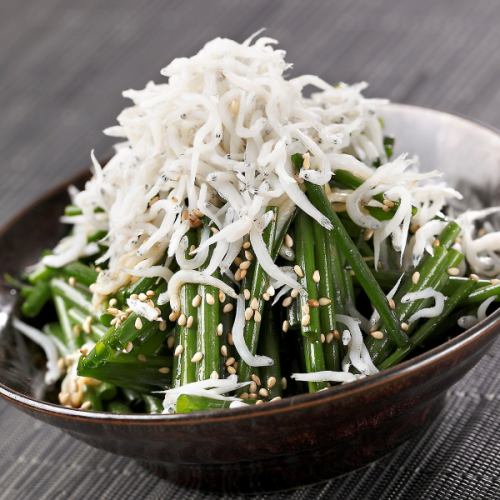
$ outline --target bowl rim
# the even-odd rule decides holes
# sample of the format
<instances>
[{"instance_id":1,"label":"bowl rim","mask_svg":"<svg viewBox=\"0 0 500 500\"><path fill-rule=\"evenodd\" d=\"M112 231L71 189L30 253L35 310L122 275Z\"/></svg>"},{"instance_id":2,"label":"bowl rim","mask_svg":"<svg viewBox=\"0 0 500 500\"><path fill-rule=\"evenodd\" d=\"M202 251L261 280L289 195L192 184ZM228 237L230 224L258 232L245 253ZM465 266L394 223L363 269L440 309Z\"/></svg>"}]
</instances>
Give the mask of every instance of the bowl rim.
<instances>
[{"instance_id":1,"label":"bowl rim","mask_svg":"<svg viewBox=\"0 0 500 500\"><path fill-rule=\"evenodd\" d=\"M302 410L315 406L330 404L341 399L355 397L375 387L379 387L422 370L443 360L460 350L475 343L478 339L500 333L500 307L491 315L467 330L439 345L417 356L379 373L353 382L314 393L307 393L284 398L270 404L249 406L222 411L205 411L189 414L116 414L68 408L63 406L35 399L11 388L0 381L0 397L18 406L58 418L65 418L94 423L98 422L120 424L151 424L176 426L181 425L198 425L213 422L235 421L255 418L262 415L273 415L285 413L294 409ZM87 168L68 179L51 188L19 211L0 228L0 239L21 219L36 206L49 200L72 184L84 179L88 174ZM390 103L389 107L403 111L418 112L422 111L459 120L467 126L480 129L481 133L486 133L500 140L500 132L493 127L462 116L430 108L408 104Z\"/></svg>"}]
</instances>

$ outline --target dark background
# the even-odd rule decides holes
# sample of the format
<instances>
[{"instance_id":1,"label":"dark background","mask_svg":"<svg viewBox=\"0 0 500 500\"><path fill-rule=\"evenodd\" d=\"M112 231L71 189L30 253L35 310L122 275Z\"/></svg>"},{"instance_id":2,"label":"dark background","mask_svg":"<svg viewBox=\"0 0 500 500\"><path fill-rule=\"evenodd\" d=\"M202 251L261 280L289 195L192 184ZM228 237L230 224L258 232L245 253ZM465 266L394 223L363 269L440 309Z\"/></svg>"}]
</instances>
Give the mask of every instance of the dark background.
<instances>
[{"instance_id":1,"label":"dark background","mask_svg":"<svg viewBox=\"0 0 500 500\"><path fill-rule=\"evenodd\" d=\"M131 87L140 88L150 79L160 80L159 70L175 56L189 56L214 36L229 36L241 41L262 26L268 28L267 35L279 39L294 64L294 74L313 73L332 81L370 81L369 95L451 111L500 127L500 0L366 0L358 1L252 0L147 1L133 0L0 0L0 224L8 220L17 210L48 189L87 165L91 147L104 156L111 145L101 132L127 103L121 97L121 91ZM447 410L421 441L407 444L395 455L364 470L320 486L298 490L291 498L500 498L500 343L466 379L451 391ZM0 402L0 498L142 498L203 497L178 489L147 474L131 461L97 451L29 418Z\"/></svg>"}]
</instances>

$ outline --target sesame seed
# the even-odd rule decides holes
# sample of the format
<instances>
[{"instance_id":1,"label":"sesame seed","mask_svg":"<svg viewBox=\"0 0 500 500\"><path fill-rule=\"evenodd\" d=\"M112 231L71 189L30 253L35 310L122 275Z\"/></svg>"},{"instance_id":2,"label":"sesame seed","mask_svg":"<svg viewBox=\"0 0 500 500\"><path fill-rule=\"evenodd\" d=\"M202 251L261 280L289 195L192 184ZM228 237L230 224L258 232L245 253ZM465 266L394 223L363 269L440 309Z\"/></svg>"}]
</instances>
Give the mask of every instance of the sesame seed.
<instances>
[{"instance_id":1,"label":"sesame seed","mask_svg":"<svg viewBox=\"0 0 500 500\"><path fill-rule=\"evenodd\" d=\"M115 316L119 314L121 312L115 307L108 307L107 312L110 314Z\"/></svg>"},{"instance_id":2,"label":"sesame seed","mask_svg":"<svg viewBox=\"0 0 500 500\"><path fill-rule=\"evenodd\" d=\"M140 293L138 297L138 298L141 302L145 302L148 298L146 294L144 293Z\"/></svg>"},{"instance_id":3,"label":"sesame seed","mask_svg":"<svg viewBox=\"0 0 500 500\"><path fill-rule=\"evenodd\" d=\"M159 327L160 331L164 332L165 330L166 332L167 326L167 325L166 321L162 320L161 322L160 320Z\"/></svg>"},{"instance_id":4,"label":"sesame seed","mask_svg":"<svg viewBox=\"0 0 500 500\"><path fill-rule=\"evenodd\" d=\"M313 273L312 278L315 283L319 283L321 279L319 270L315 270Z\"/></svg>"},{"instance_id":5,"label":"sesame seed","mask_svg":"<svg viewBox=\"0 0 500 500\"><path fill-rule=\"evenodd\" d=\"M258 386L262 386L261 381L258 375L254 374L253 375L252 373L251 378Z\"/></svg>"},{"instance_id":6,"label":"sesame seed","mask_svg":"<svg viewBox=\"0 0 500 500\"><path fill-rule=\"evenodd\" d=\"M244 254L247 261L251 261L255 258L254 257L253 253L247 250L245 250Z\"/></svg>"},{"instance_id":7,"label":"sesame seed","mask_svg":"<svg viewBox=\"0 0 500 500\"><path fill-rule=\"evenodd\" d=\"M242 272L241 269L238 268L235 273L234 276L236 281L240 281L242 280L241 273Z\"/></svg>"},{"instance_id":8,"label":"sesame seed","mask_svg":"<svg viewBox=\"0 0 500 500\"><path fill-rule=\"evenodd\" d=\"M88 349L84 347L83 347L79 349L79 351L83 356L87 356L88 352Z\"/></svg>"},{"instance_id":9,"label":"sesame seed","mask_svg":"<svg viewBox=\"0 0 500 500\"><path fill-rule=\"evenodd\" d=\"M334 337L336 340L340 340L341 336L339 331L337 330L335 330L331 333L333 333Z\"/></svg>"},{"instance_id":10,"label":"sesame seed","mask_svg":"<svg viewBox=\"0 0 500 500\"><path fill-rule=\"evenodd\" d=\"M281 382L282 389L285 390L287 389L287 381L286 377L282 377Z\"/></svg>"},{"instance_id":11,"label":"sesame seed","mask_svg":"<svg viewBox=\"0 0 500 500\"><path fill-rule=\"evenodd\" d=\"M253 317L254 311L254 310L249 307L250 308L246 308L245 313L244 313L246 321L248 321Z\"/></svg>"},{"instance_id":12,"label":"sesame seed","mask_svg":"<svg viewBox=\"0 0 500 500\"><path fill-rule=\"evenodd\" d=\"M181 311L172 311L169 316L169 320L173 322L175 322L179 317L181 313L179 312Z\"/></svg>"},{"instance_id":13,"label":"sesame seed","mask_svg":"<svg viewBox=\"0 0 500 500\"><path fill-rule=\"evenodd\" d=\"M270 389L275 386L277 381L275 377L273 376L272 376L268 378L267 383L267 387Z\"/></svg>"},{"instance_id":14,"label":"sesame seed","mask_svg":"<svg viewBox=\"0 0 500 500\"><path fill-rule=\"evenodd\" d=\"M230 104L230 111L233 115L234 116L238 114L240 106L239 102L237 99L233 99Z\"/></svg>"},{"instance_id":15,"label":"sesame seed","mask_svg":"<svg viewBox=\"0 0 500 500\"><path fill-rule=\"evenodd\" d=\"M267 291L266 291L271 297L275 295L275 290L273 286L271 284L267 289Z\"/></svg>"},{"instance_id":16,"label":"sesame seed","mask_svg":"<svg viewBox=\"0 0 500 500\"><path fill-rule=\"evenodd\" d=\"M207 293L205 297L206 302L210 305L214 305L215 304L215 300L214 296L210 293Z\"/></svg>"},{"instance_id":17,"label":"sesame seed","mask_svg":"<svg viewBox=\"0 0 500 500\"><path fill-rule=\"evenodd\" d=\"M406 332L409 328L409 324L405 322L402 322L401 325L400 324L402 330Z\"/></svg>"},{"instance_id":18,"label":"sesame seed","mask_svg":"<svg viewBox=\"0 0 500 500\"><path fill-rule=\"evenodd\" d=\"M203 358L203 353L202 353L198 351L198 352L195 353L191 359L191 362L195 363L200 362Z\"/></svg>"},{"instance_id":19,"label":"sesame seed","mask_svg":"<svg viewBox=\"0 0 500 500\"><path fill-rule=\"evenodd\" d=\"M68 282L70 286L75 287L76 285L76 278L72 276L68 278Z\"/></svg>"},{"instance_id":20,"label":"sesame seed","mask_svg":"<svg viewBox=\"0 0 500 500\"><path fill-rule=\"evenodd\" d=\"M318 300L314 299L309 299L307 303L309 307L316 308L320 305Z\"/></svg>"},{"instance_id":21,"label":"sesame seed","mask_svg":"<svg viewBox=\"0 0 500 500\"><path fill-rule=\"evenodd\" d=\"M250 393L255 394L257 393L257 384L253 381L252 381L249 386L249 389Z\"/></svg>"},{"instance_id":22,"label":"sesame seed","mask_svg":"<svg viewBox=\"0 0 500 500\"><path fill-rule=\"evenodd\" d=\"M302 312L305 314L309 314L310 310L309 304L307 303L306 303L302 305Z\"/></svg>"},{"instance_id":23,"label":"sesame seed","mask_svg":"<svg viewBox=\"0 0 500 500\"><path fill-rule=\"evenodd\" d=\"M244 269L240 271L240 280L242 280L246 277L247 273L247 271L248 270Z\"/></svg>"},{"instance_id":24,"label":"sesame seed","mask_svg":"<svg viewBox=\"0 0 500 500\"><path fill-rule=\"evenodd\" d=\"M304 327L309 325L310 323L310 318L309 314L305 314L304 316L303 314L301 321L301 325L304 326Z\"/></svg>"},{"instance_id":25,"label":"sesame seed","mask_svg":"<svg viewBox=\"0 0 500 500\"><path fill-rule=\"evenodd\" d=\"M437 247L440 246L440 241L439 239L435 239L433 243L433 246Z\"/></svg>"},{"instance_id":26,"label":"sesame seed","mask_svg":"<svg viewBox=\"0 0 500 500\"><path fill-rule=\"evenodd\" d=\"M278 401L282 399L280 396L277 396L273 398L269 401L272 402Z\"/></svg>"},{"instance_id":27,"label":"sesame seed","mask_svg":"<svg viewBox=\"0 0 500 500\"><path fill-rule=\"evenodd\" d=\"M239 266L240 269L243 270L248 270L250 268L251 264L251 262L247 260L245 261L243 261Z\"/></svg>"},{"instance_id":28,"label":"sesame seed","mask_svg":"<svg viewBox=\"0 0 500 500\"><path fill-rule=\"evenodd\" d=\"M374 230L372 229L365 229L364 233L363 234L363 238L365 241L369 241L372 237L374 233Z\"/></svg>"},{"instance_id":29,"label":"sesame seed","mask_svg":"<svg viewBox=\"0 0 500 500\"><path fill-rule=\"evenodd\" d=\"M244 289L243 293L245 300L249 300L251 295L250 291L248 289Z\"/></svg>"},{"instance_id":30,"label":"sesame seed","mask_svg":"<svg viewBox=\"0 0 500 500\"><path fill-rule=\"evenodd\" d=\"M311 164L310 163L310 154L307 152L302 155L303 161L303 168L306 169L310 169Z\"/></svg>"},{"instance_id":31,"label":"sesame seed","mask_svg":"<svg viewBox=\"0 0 500 500\"><path fill-rule=\"evenodd\" d=\"M143 325L142 321L140 317L137 317L134 324L135 328L135 329L140 330L142 329Z\"/></svg>"},{"instance_id":32,"label":"sesame seed","mask_svg":"<svg viewBox=\"0 0 500 500\"><path fill-rule=\"evenodd\" d=\"M232 366L228 366L226 369L229 374L236 374L236 369Z\"/></svg>"},{"instance_id":33,"label":"sesame seed","mask_svg":"<svg viewBox=\"0 0 500 500\"><path fill-rule=\"evenodd\" d=\"M224 292L220 290L219 290L218 294L219 300L221 303L224 303L226 299L226 296Z\"/></svg>"},{"instance_id":34,"label":"sesame seed","mask_svg":"<svg viewBox=\"0 0 500 500\"><path fill-rule=\"evenodd\" d=\"M253 319L256 323L260 323L262 319L261 314L258 310L255 310Z\"/></svg>"},{"instance_id":35,"label":"sesame seed","mask_svg":"<svg viewBox=\"0 0 500 500\"><path fill-rule=\"evenodd\" d=\"M241 392L240 397L241 399L245 399L244 400L249 398L249 394L246 392L242 393Z\"/></svg>"},{"instance_id":36,"label":"sesame seed","mask_svg":"<svg viewBox=\"0 0 500 500\"><path fill-rule=\"evenodd\" d=\"M420 272L417 271L413 273L412 278L412 283L416 285L417 284L418 284L420 277Z\"/></svg>"},{"instance_id":37,"label":"sesame seed","mask_svg":"<svg viewBox=\"0 0 500 500\"><path fill-rule=\"evenodd\" d=\"M92 406L90 402L91 401L86 401L81 405L81 409L84 410L89 410Z\"/></svg>"},{"instance_id":38,"label":"sesame seed","mask_svg":"<svg viewBox=\"0 0 500 500\"><path fill-rule=\"evenodd\" d=\"M303 277L304 275L302 268L298 265L295 265L293 269L295 273L298 277Z\"/></svg>"},{"instance_id":39,"label":"sesame seed","mask_svg":"<svg viewBox=\"0 0 500 500\"><path fill-rule=\"evenodd\" d=\"M150 298L155 296L155 292L152 290L148 290L146 293L147 297L151 297Z\"/></svg>"},{"instance_id":40,"label":"sesame seed","mask_svg":"<svg viewBox=\"0 0 500 500\"><path fill-rule=\"evenodd\" d=\"M251 246L251 245L249 241L245 241L247 242L244 242L242 246L244 250L245 249L249 249Z\"/></svg>"},{"instance_id":41,"label":"sesame seed","mask_svg":"<svg viewBox=\"0 0 500 500\"><path fill-rule=\"evenodd\" d=\"M226 345L222 345L220 349L221 354L223 357L227 357L228 355L228 350Z\"/></svg>"},{"instance_id":42,"label":"sesame seed","mask_svg":"<svg viewBox=\"0 0 500 500\"><path fill-rule=\"evenodd\" d=\"M79 392L71 394L70 399L72 407L77 408L81 406L83 397L83 395L79 390Z\"/></svg>"},{"instance_id":43,"label":"sesame seed","mask_svg":"<svg viewBox=\"0 0 500 500\"><path fill-rule=\"evenodd\" d=\"M242 258L238 256L233 260L235 261L233 261L235 265L239 266L241 264L242 260Z\"/></svg>"},{"instance_id":44,"label":"sesame seed","mask_svg":"<svg viewBox=\"0 0 500 500\"><path fill-rule=\"evenodd\" d=\"M450 267L447 271L450 276L457 276L461 273L460 272L459 268L455 267Z\"/></svg>"},{"instance_id":45,"label":"sesame seed","mask_svg":"<svg viewBox=\"0 0 500 500\"><path fill-rule=\"evenodd\" d=\"M286 320L284 320L282 326L282 331L286 333L288 331L289 327L289 322Z\"/></svg>"},{"instance_id":46,"label":"sesame seed","mask_svg":"<svg viewBox=\"0 0 500 500\"><path fill-rule=\"evenodd\" d=\"M227 359L225 363L226 366L230 366L234 364L236 360L235 359L234 357L231 357Z\"/></svg>"},{"instance_id":47,"label":"sesame seed","mask_svg":"<svg viewBox=\"0 0 500 500\"><path fill-rule=\"evenodd\" d=\"M126 353L130 353L132 351L133 347L133 344L130 340L126 345L124 349L122 350Z\"/></svg>"},{"instance_id":48,"label":"sesame seed","mask_svg":"<svg viewBox=\"0 0 500 500\"><path fill-rule=\"evenodd\" d=\"M264 397L268 397L269 395L269 393L267 389L263 388L261 388L258 393L260 396Z\"/></svg>"},{"instance_id":49,"label":"sesame seed","mask_svg":"<svg viewBox=\"0 0 500 500\"><path fill-rule=\"evenodd\" d=\"M269 301L270 299L270 295L266 292L265 291L262 295L263 300L265 301Z\"/></svg>"},{"instance_id":50,"label":"sesame seed","mask_svg":"<svg viewBox=\"0 0 500 500\"><path fill-rule=\"evenodd\" d=\"M394 310L396 307L395 301L391 298L392 299L388 299L388 304L390 309Z\"/></svg>"},{"instance_id":51,"label":"sesame seed","mask_svg":"<svg viewBox=\"0 0 500 500\"><path fill-rule=\"evenodd\" d=\"M264 401L262 400L256 400L255 405L260 405L264 403Z\"/></svg>"},{"instance_id":52,"label":"sesame seed","mask_svg":"<svg viewBox=\"0 0 500 500\"><path fill-rule=\"evenodd\" d=\"M200 295L198 294L193 298L192 303L192 307L197 308L201 303L202 299Z\"/></svg>"},{"instance_id":53,"label":"sesame seed","mask_svg":"<svg viewBox=\"0 0 500 500\"><path fill-rule=\"evenodd\" d=\"M292 248L294 244L293 238L287 233L284 238L285 247L286 245L288 248Z\"/></svg>"},{"instance_id":54,"label":"sesame seed","mask_svg":"<svg viewBox=\"0 0 500 500\"><path fill-rule=\"evenodd\" d=\"M194 317L190 315L187 319L186 326L187 328L191 328L193 326L194 318Z\"/></svg>"},{"instance_id":55,"label":"sesame seed","mask_svg":"<svg viewBox=\"0 0 500 500\"><path fill-rule=\"evenodd\" d=\"M227 336L227 341L229 345L233 346L234 344L232 333L228 333Z\"/></svg>"},{"instance_id":56,"label":"sesame seed","mask_svg":"<svg viewBox=\"0 0 500 500\"><path fill-rule=\"evenodd\" d=\"M187 318L185 314L183 312L179 317L177 321L178 325L181 326L186 326L187 322Z\"/></svg>"},{"instance_id":57,"label":"sesame seed","mask_svg":"<svg viewBox=\"0 0 500 500\"><path fill-rule=\"evenodd\" d=\"M175 339L173 335L169 336L168 335L167 342L167 347L170 349L172 349L174 345L175 341Z\"/></svg>"},{"instance_id":58,"label":"sesame seed","mask_svg":"<svg viewBox=\"0 0 500 500\"><path fill-rule=\"evenodd\" d=\"M492 285L496 285L500 284L500 279L494 278L490 280L490 282Z\"/></svg>"},{"instance_id":59,"label":"sesame seed","mask_svg":"<svg viewBox=\"0 0 500 500\"><path fill-rule=\"evenodd\" d=\"M223 332L223 324L221 323L219 323L216 328L216 332L217 336L222 336Z\"/></svg>"},{"instance_id":60,"label":"sesame seed","mask_svg":"<svg viewBox=\"0 0 500 500\"><path fill-rule=\"evenodd\" d=\"M472 273L469 277L471 280L478 281L480 280L479 276L477 274Z\"/></svg>"},{"instance_id":61,"label":"sesame seed","mask_svg":"<svg viewBox=\"0 0 500 500\"><path fill-rule=\"evenodd\" d=\"M259 306L259 302L257 298L255 297L253 297L250 303L250 308L254 310L257 310Z\"/></svg>"},{"instance_id":62,"label":"sesame seed","mask_svg":"<svg viewBox=\"0 0 500 500\"><path fill-rule=\"evenodd\" d=\"M145 363L143 362L147 362L147 359L145 355L143 354L139 354L137 358L138 360L139 361Z\"/></svg>"},{"instance_id":63,"label":"sesame seed","mask_svg":"<svg viewBox=\"0 0 500 500\"><path fill-rule=\"evenodd\" d=\"M233 312L234 307L232 303L228 303L224 305L223 309L223 313L225 313L226 314L231 312L232 310Z\"/></svg>"},{"instance_id":64,"label":"sesame seed","mask_svg":"<svg viewBox=\"0 0 500 500\"><path fill-rule=\"evenodd\" d=\"M288 307L290 306L292 302L292 298L290 297L286 297L282 302L282 306L284 307Z\"/></svg>"},{"instance_id":65,"label":"sesame seed","mask_svg":"<svg viewBox=\"0 0 500 500\"><path fill-rule=\"evenodd\" d=\"M117 305L117 299L115 298L113 298L109 300L109 307L113 307Z\"/></svg>"},{"instance_id":66,"label":"sesame seed","mask_svg":"<svg viewBox=\"0 0 500 500\"><path fill-rule=\"evenodd\" d=\"M79 335L81 333L82 329L81 325L76 324L76 325L73 326L73 332L75 335ZM112 325L114 323L112 322L116 320L111 320Z\"/></svg>"},{"instance_id":67,"label":"sesame seed","mask_svg":"<svg viewBox=\"0 0 500 500\"><path fill-rule=\"evenodd\" d=\"M158 372L162 374L168 374L170 371L171 370L167 367L162 367L158 369Z\"/></svg>"},{"instance_id":68,"label":"sesame seed","mask_svg":"<svg viewBox=\"0 0 500 500\"><path fill-rule=\"evenodd\" d=\"M333 341L334 337L334 336L333 332L329 332L326 336L326 343L329 344Z\"/></svg>"},{"instance_id":69,"label":"sesame seed","mask_svg":"<svg viewBox=\"0 0 500 500\"><path fill-rule=\"evenodd\" d=\"M175 350L173 355L178 357L178 356L182 355L183 351L184 351L184 347L182 345L178 345Z\"/></svg>"},{"instance_id":70,"label":"sesame seed","mask_svg":"<svg viewBox=\"0 0 500 500\"><path fill-rule=\"evenodd\" d=\"M217 371L213 371L210 376L210 379L215 380L219 379L219 375Z\"/></svg>"},{"instance_id":71,"label":"sesame seed","mask_svg":"<svg viewBox=\"0 0 500 500\"><path fill-rule=\"evenodd\" d=\"M299 289L295 288L292 289L290 294L292 298L296 298L299 294Z\"/></svg>"},{"instance_id":72,"label":"sesame seed","mask_svg":"<svg viewBox=\"0 0 500 500\"><path fill-rule=\"evenodd\" d=\"M329 298L325 297L321 297L318 302L320 306L325 306L330 305L332 301Z\"/></svg>"},{"instance_id":73,"label":"sesame seed","mask_svg":"<svg viewBox=\"0 0 500 500\"><path fill-rule=\"evenodd\" d=\"M380 340L384 338L384 336L383 332L377 330L370 333L371 336L375 339Z\"/></svg>"}]
</instances>

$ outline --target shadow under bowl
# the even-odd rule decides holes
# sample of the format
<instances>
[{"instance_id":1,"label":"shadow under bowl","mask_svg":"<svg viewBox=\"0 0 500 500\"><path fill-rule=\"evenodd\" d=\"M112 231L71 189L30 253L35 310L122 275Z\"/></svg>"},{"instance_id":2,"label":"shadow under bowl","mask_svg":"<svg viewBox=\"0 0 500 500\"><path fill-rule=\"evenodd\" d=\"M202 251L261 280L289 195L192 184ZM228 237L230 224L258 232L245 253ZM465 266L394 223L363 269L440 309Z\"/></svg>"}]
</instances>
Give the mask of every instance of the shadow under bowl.
<instances>
[{"instance_id":1,"label":"shadow under bowl","mask_svg":"<svg viewBox=\"0 0 500 500\"><path fill-rule=\"evenodd\" d=\"M37 364L32 346L8 327L10 317L15 309L16 299L7 285L2 281L0 297L0 395L23 411L58 428L95 447L136 459L155 472L180 484L207 490L249 492L278 490L321 481L357 468L386 454L425 429L438 415L443 406L447 389L461 378L479 361L500 331L500 309L476 326L435 348L378 375L314 394L306 394L259 406L187 415L117 415L74 410L42 401L43 387L43 362ZM413 106L390 105L384 113L387 131L396 134L398 150L418 152L425 166L444 170L449 182L468 194L467 203L490 205L498 201L500 181L500 137L494 131L458 117ZM67 201L66 186L61 186L17 216L0 234L0 251L1 273L19 274L24 267L35 262L41 251L54 245L65 231L57 221ZM88 174L83 174L71 182L82 185Z\"/></svg>"}]
</instances>

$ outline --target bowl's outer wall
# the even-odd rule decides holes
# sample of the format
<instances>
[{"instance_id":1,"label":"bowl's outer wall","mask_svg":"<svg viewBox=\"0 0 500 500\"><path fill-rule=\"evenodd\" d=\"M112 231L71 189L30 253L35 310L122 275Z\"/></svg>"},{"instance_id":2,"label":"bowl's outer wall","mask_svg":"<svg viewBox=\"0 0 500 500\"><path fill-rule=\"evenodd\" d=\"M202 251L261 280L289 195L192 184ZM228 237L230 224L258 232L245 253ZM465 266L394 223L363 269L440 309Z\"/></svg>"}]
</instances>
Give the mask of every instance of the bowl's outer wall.
<instances>
[{"instance_id":1,"label":"bowl's outer wall","mask_svg":"<svg viewBox=\"0 0 500 500\"><path fill-rule=\"evenodd\" d=\"M64 430L94 446L150 463L177 481L213 489L236 489L240 491L268 490L320 480L365 464L391 450L426 427L436 416L442 406L445 391L458 380L479 360L498 333L498 314L497 321L476 330L473 335L465 334L463 342L453 341L449 348L439 347L436 355L425 354L416 362L404 364L377 377L332 391L286 399L280 402L231 412L169 417L152 416L137 419L80 414L30 402L19 397L0 384L0 395L9 398L24 411ZM465 133L473 135L479 152L482 136L486 146L499 154L480 157L474 164L474 178L493 175L490 170L499 165L500 141L497 134L460 119L427 110L403 106L393 106L385 118L389 130L396 132L400 147L420 153L429 163L444 156L436 153L442 143L450 147L446 141L445 128L454 136L452 142ZM67 200L65 190L59 189L18 217L0 237L0 253L1 271L15 274L25 266L34 262L42 249L51 247L64 232L57 221ZM465 169L455 169L445 165L453 180L471 174ZM434 135L426 136L427 149L414 137L424 129L434 130ZM498 174L490 183L498 185ZM406 131L411 124L414 135ZM85 175L76 181L81 183Z\"/></svg>"}]
</instances>

